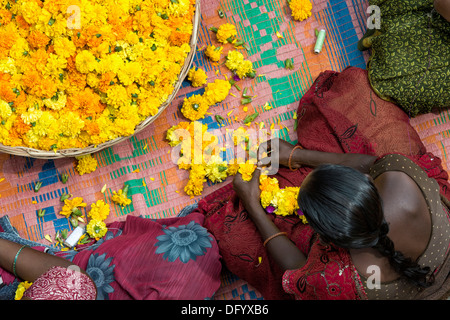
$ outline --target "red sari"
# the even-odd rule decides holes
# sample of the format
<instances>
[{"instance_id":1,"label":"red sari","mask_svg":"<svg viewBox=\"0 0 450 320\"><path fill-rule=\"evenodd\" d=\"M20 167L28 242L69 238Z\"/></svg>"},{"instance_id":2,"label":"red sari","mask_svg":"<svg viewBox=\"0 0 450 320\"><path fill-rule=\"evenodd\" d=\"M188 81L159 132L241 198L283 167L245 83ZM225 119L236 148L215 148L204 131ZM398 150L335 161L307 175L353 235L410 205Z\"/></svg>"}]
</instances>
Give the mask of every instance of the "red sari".
<instances>
[{"instance_id":1,"label":"red sari","mask_svg":"<svg viewBox=\"0 0 450 320\"><path fill-rule=\"evenodd\" d=\"M285 274L265 251L260 234L251 220L238 197L229 184L201 200L197 210L206 216L205 226L218 241L219 249L226 267L232 272L259 290L265 299L366 299L365 293L358 275L347 250L322 246L315 236L312 228L302 223L298 217L292 216L285 217L268 214L281 231L287 232L289 237L308 258L306 265L298 270L289 270ZM380 99L372 90L368 81L366 70L350 67L340 73L328 71L321 74L301 100L298 109L298 143L306 149L338 153L356 153L380 156L389 153L400 153L406 155L420 165L428 174L439 182L442 194L448 198L448 175L442 168L440 159L427 152L416 131L410 126L408 116L396 105ZM294 172L282 167L276 175L281 187L300 185L312 168L303 167Z\"/></svg>"}]
</instances>

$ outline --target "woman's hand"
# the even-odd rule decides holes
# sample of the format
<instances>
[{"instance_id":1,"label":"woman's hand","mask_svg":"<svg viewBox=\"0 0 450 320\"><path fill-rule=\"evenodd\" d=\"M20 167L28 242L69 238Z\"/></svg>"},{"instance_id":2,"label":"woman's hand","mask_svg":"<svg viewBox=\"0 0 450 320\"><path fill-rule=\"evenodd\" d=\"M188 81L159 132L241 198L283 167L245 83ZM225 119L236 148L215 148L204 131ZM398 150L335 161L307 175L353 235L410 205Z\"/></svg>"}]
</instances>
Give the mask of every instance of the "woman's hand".
<instances>
[{"instance_id":1,"label":"woman's hand","mask_svg":"<svg viewBox=\"0 0 450 320\"><path fill-rule=\"evenodd\" d=\"M243 203L247 211L251 215L255 210L253 209L260 207L262 208L260 201L260 174L261 168L256 168L254 172L250 181L246 181L242 179L242 175L237 172L233 180L233 188L236 193L239 197Z\"/></svg>"},{"instance_id":2,"label":"woman's hand","mask_svg":"<svg viewBox=\"0 0 450 320\"><path fill-rule=\"evenodd\" d=\"M265 166L269 166L273 165L276 160L281 166L289 167L289 157L296 146L284 140L277 138L275 138L262 143L261 143L258 150L258 165ZM292 160L291 167L296 170L301 165Z\"/></svg>"},{"instance_id":3,"label":"woman's hand","mask_svg":"<svg viewBox=\"0 0 450 320\"><path fill-rule=\"evenodd\" d=\"M261 169L257 168L254 172L251 181L244 181L240 173L236 174L233 181L233 187L235 192L239 196L245 207L249 216L260 233L263 242L270 237L281 232L280 230L269 217L263 208L260 201L260 179ZM288 237L284 236L277 236L271 240L266 244L266 248L273 259L276 261L283 271L288 270L294 270L303 267L306 262L306 257Z\"/></svg>"}]
</instances>

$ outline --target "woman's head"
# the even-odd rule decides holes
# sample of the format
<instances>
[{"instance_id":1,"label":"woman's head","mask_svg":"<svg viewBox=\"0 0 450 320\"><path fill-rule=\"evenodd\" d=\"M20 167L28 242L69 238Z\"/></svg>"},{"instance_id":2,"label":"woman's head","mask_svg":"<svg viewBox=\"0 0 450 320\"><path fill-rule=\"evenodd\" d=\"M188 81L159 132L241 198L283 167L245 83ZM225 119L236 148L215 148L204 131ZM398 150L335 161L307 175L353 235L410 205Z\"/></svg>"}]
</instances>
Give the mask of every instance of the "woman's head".
<instances>
[{"instance_id":1,"label":"woman's head","mask_svg":"<svg viewBox=\"0 0 450 320\"><path fill-rule=\"evenodd\" d=\"M324 241L332 243L340 247L351 249L376 246L384 218L381 199L371 179L367 176L352 168L338 165L322 165L310 173L301 186L298 199L299 206L311 226L321 237Z\"/></svg>"},{"instance_id":2,"label":"woman's head","mask_svg":"<svg viewBox=\"0 0 450 320\"><path fill-rule=\"evenodd\" d=\"M415 285L422 287L428 287L433 281L432 277L428 279L430 268L422 267L395 249L394 244L388 236L389 228L388 224L385 220L380 196L375 186L369 177L352 168L336 165L322 165L308 175L301 186L298 199L299 206L312 228L320 235L321 239L342 248L350 249L373 248L389 259L391 265L397 273L404 276Z\"/></svg>"}]
</instances>

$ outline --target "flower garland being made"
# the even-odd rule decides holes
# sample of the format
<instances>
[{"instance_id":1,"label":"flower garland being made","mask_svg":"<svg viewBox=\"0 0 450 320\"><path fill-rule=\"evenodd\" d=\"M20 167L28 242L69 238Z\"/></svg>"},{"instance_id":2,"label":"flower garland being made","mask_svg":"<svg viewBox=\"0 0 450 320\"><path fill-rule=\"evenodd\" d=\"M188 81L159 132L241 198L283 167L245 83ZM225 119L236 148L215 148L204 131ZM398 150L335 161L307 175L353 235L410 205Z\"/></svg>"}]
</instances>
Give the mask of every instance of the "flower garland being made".
<instances>
[{"instance_id":1,"label":"flower garland being made","mask_svg":"<svg viewBox=\"0 0 450 320\"><path fill-rule=\"evenodd\" d=\"M290 187L280 188L277 179L269 177L266 175L260 175L261 204L268 213L274 213L283 216L296 214L299 216L303 223L307 223L306 217L303 214L299 208L297 199L300 187Z\"/></svg>"},{"instance_id":2,"label":"flower garland being made","mask_svg":"<svg viewBox=\"0 0 450 320\"><path fill-rule=\"evenodd\" d=\"M107 0L101 1L79 0L26 0L10 1L2 0L0 23L0 142L7 146L22 146L45 150L73 148L82 148L133 134L136 126L150 116L157 114L159 108L171 94L186 57L191 49L189 44L193 28L192 20L195 10L195 0L162 1L158 0Z\"/></svg>"}]
</instances>

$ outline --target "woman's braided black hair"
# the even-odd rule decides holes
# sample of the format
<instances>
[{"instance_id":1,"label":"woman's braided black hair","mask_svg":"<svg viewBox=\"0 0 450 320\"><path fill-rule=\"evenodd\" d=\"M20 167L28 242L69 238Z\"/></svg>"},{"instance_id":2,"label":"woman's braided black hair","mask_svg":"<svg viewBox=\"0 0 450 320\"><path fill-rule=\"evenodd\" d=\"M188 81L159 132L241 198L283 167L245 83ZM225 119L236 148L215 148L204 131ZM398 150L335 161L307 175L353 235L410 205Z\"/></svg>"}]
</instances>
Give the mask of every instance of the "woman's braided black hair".
<instances>
[{"instance_id":1,"label":"woman's braided black hair","mask_svg":"<svg viewBox=\"0 0 450 320\"><path fill-rule=\"evenodd\" d=\"M430 269L426 267L422 267L416 262L406 257L400 252L395 250L394 244L388 236L389 227L384 218L381 198L371 179L355 169L344 166L327 164L318 167L310 173L301 186L298 199L300 210L302 210L310 225L320 236L322 240L342 248L351 249L356 249L373 247L386 257L396 272L418 287L426 287L432 284L432 279L428 277Z\"/></svg>"}]
</instances>

